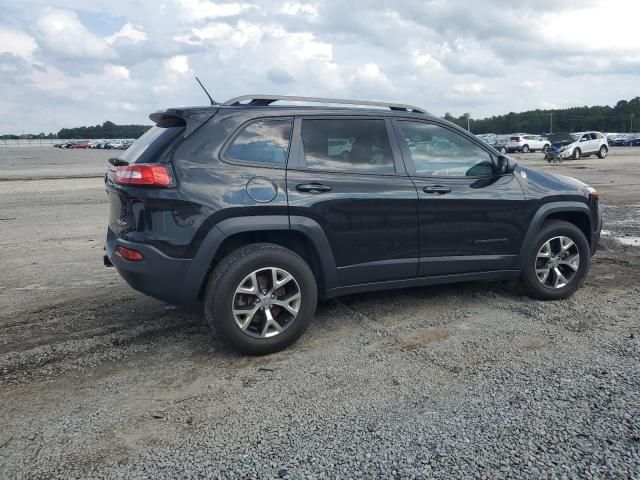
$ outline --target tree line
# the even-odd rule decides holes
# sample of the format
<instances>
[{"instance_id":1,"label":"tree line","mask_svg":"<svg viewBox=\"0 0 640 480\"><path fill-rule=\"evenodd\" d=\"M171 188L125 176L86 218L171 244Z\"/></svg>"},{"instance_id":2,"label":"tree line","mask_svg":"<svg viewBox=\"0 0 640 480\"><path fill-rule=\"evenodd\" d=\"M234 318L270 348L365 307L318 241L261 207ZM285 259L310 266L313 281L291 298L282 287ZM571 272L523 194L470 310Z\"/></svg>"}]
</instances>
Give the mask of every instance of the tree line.
<instances>
[{"instance_id":1,"label":"tree line","mask_svg":"<svg viewBox=\"0 0 640 480\"><path fill-rule=\"evenodd\" d=\"M543 110L539 109L517 113L511 112L505 115L500 115L482 119L475 119L466 114L456 117L449 113L445 114L444 118L466 129L468 126L474 134L490 133L503 134L518 132L536 133L571 132L589 130L595 130L603 132L640 132L640 97L636 97L631 100L620 100L613 107L609 106L576 107L564 109Z\"/></svg>"},{"instance_id":2,"label":"tree line","mask_svg":"<svg viewBox=\"0 0 640 480\"><path fill-rule=\"evenodd\" d=\"M134 139L139 137L151 127L146 125L117 125L110 121L105 121L102 125L65 128L59 130L57 134L53 133L26 134L18 135L13 134L0 135L0 140L33 139L126 139L130 138Z\"/></svg>"},{"instance_id":3,"label":"tree line","mask_svg":"<svg viewBox=\"0 0 640 480\"><path fill-rule=\"evenodd\" d=\"M57 135L58 139L109 139L138 138L151 127L143 125L118 125L106 120L102 125L77 127L73 128L64 128L59 131Z\"/></svg>"}]
</instances>

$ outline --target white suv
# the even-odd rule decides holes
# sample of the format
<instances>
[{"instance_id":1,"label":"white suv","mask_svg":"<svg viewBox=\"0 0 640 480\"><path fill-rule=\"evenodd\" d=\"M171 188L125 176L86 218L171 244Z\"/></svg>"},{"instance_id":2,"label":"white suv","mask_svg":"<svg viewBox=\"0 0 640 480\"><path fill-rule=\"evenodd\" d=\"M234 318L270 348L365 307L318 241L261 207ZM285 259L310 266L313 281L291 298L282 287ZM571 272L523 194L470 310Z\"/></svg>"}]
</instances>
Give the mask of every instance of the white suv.
<instances>
[{"instance_id":1,"label":"white suv","mask_svg":"<svg viewBox=\"0 0 640 480\"><path fill-rule=\"evenodd\" d=\"M547 152L546 151L550 146L550 142L542 137L535 135L523 134L525 135L520 135L512 136L506 146L508 152L519 151L525 153L532 152L538 150Z\"/></svg>"},{"instance_id":2,"label":"white suv","mask_svg":"<svg viewBox=\"0 0 640 480\"><path fill-rule=\"evenodd\" d=\"M607 138L600 132L591 131L589 132L583 132L571 133L570 136L565 134L563 138L554 139L553 147L547 154L547 160L557 156L560 160L571 158L576 160L582 157L587 157L593 154L597 154L599 158L606 158L609 148Z\"/></svg>"}]
</instances>

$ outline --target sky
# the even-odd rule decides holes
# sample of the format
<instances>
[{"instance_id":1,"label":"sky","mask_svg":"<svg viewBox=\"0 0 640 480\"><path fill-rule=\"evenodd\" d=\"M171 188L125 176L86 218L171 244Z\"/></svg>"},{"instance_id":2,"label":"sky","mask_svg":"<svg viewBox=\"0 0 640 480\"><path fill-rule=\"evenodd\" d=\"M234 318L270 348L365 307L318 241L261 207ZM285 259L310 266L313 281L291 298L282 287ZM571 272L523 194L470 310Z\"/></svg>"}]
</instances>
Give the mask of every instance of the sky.
<instances>
[{"instance_id":1,"label":"sky","mask_svg":"<svg viewBox=\"0 0 640 480\"><path fill-rule=\"evenodd\" d=\"M207 100L193 78L197 74L218 102L243 94L282 94L393 101L418 105L437 115L470 113L472 118L531 109L610 104L640 95L640 37L637 33L640 2L633 0L421 0L219 1L203 0L0 0L0 133L47 133L65 127L99 124L107 120L119 123L149 123L148 114L167 107L207 104Z\"/></svg>"}]
</instances>

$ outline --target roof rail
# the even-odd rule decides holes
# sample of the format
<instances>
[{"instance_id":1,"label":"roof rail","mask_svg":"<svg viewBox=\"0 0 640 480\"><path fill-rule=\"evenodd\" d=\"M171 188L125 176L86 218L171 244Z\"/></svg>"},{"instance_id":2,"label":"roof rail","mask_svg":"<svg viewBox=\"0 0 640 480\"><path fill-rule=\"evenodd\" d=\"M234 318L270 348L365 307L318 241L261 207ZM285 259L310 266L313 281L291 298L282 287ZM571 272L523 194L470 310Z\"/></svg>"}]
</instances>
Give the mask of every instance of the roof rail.
<instances>
[{"instance_id":1,"label":"roof rail","mask_svg":"<svg viewBox=\"0 0 640 480\"><path fill-rule=\"evenodd\" d=\"M370 101L351 100L327 98L292 96L267 95L244 95L227 100L222 105L230 106L238 106L242 105L253 106L268 106L277 101L284 101L314 103L334 104L357 105L383 107L396 111L403 111L416 113L429 114L424 109L411 105Z\"/></svg>"}]
</instances>

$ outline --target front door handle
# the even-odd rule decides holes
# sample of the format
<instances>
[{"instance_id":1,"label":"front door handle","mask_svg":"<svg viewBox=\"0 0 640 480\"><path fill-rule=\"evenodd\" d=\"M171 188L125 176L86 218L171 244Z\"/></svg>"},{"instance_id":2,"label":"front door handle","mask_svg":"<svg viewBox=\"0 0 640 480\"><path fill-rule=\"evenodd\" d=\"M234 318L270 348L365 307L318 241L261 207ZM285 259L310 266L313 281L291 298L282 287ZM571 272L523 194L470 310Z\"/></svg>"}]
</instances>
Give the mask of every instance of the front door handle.
<instances>
[{"instance_id":1,"label":"front door handle","mask_svg":"<svg viewBox=\"0 0 640 480\"><path fill-rule=\"evenodd\" d=\"M311 183L309 184L298 184L296 187L297 190L301 192L320 193L332 191L332 187L330 186L318 183Z\"/></svg>"},{"instance_id":2,"label":"front door handle","mask_svg":"<svg viewBox=\"0 0 640 480\"><path fill-rule=\"evenodd\" d=\"M437 194L443 194L450 193L451 189L447 187L445 187L438 185L433 185L431 186L427 186L423 188L424 193Z\"/></svg>"}]
</instances>

